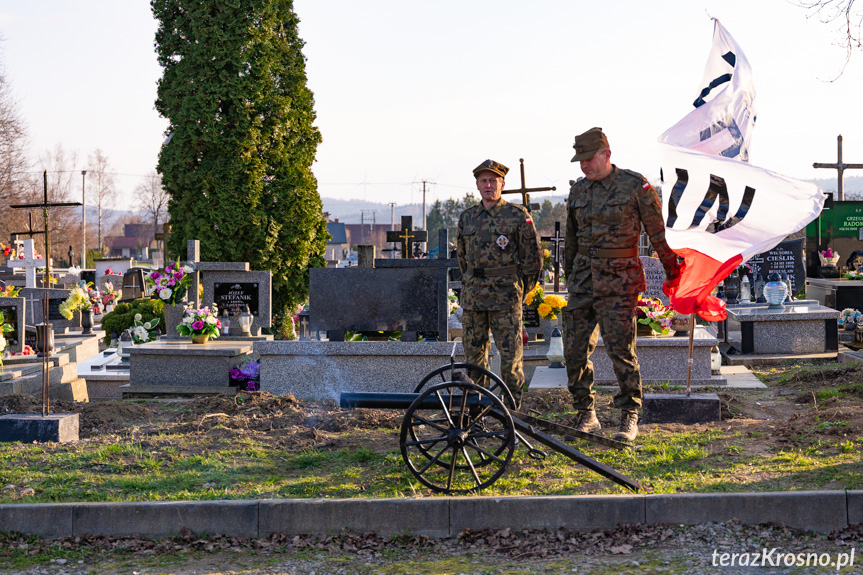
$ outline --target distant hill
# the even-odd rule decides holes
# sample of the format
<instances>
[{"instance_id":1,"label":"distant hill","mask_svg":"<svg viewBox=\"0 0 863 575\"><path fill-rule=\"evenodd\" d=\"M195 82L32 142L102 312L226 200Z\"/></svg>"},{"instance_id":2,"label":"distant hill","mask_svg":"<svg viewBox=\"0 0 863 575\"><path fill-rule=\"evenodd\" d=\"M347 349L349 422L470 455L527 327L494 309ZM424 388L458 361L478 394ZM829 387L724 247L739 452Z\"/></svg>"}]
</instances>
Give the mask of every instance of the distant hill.
<instances>
[{"instance_id":1,"label":"distant hill","mask_svg":"<svg viewBox=\"0 0 863 575\"><path fill-rule=\"evenodd\" d=\"M852 199L859 200L863 199L863 176L849 176L848 174L853 172L848 171L844 178L844 189L845 199L850 200ZM823 178L808 180L817 185L824 191L830 193L836 193L838 188L838 182L834 172L834 177Z\"/></svg>"},{"instance_id":2,"label":"distant hill","mask_svg":"<svg viewBox=\"0 0 863 575\"><path fill-rule=\"evenodd\" d=\"M391 222L392 211L394 211L394 223L399 226L402 215L409 215L413 217L414 225L420 225L422 220L422 203L417 203L391 206L386 203L377 203L360 200L349 200L329 198L322 198L324 212L328 212L331 220L337 219L342 223L368 223L373 222L387 224ZM555 204L565 201L567 195L551 195L538 193L531 196L531 202L538 203L548 200ZM505 199L512 202L521 203L521 198L509 194ZM427 202L426 209L430 210L432 204Z\"/></svg>"}]
</instances>

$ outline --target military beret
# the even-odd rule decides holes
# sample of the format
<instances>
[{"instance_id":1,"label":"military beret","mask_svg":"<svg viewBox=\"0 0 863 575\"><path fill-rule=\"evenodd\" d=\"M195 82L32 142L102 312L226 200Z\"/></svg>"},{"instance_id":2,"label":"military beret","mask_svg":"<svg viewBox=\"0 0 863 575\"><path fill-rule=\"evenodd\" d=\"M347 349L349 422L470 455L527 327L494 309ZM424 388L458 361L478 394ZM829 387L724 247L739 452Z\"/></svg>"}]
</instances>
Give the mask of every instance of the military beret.
<instances>
[{"instance_id":1,"label":"military beret","mask_svg":"<svg viewBox=\"0 0 863 575\"><path fill-rule=\"evenodd\" d=\"M576 155L572 158L572 162L588 160L594 156L599 149L609 148L608 140L600 127L595 127L579 135L575 136L575 142L573 146L576 151Z\"/></svg>"},{"instance_id":2,"label":"military beret","mask_svg":"<svg viewBox=\"0 0 863 575\"><path fill-rule=\"evenodd\" d=\"M480 173L484 171L490 171L504 178L509 169L509 168L502 164L493 160L487 159L473 170L473 173L476 179Z\"/></svg>"}]
</instances>

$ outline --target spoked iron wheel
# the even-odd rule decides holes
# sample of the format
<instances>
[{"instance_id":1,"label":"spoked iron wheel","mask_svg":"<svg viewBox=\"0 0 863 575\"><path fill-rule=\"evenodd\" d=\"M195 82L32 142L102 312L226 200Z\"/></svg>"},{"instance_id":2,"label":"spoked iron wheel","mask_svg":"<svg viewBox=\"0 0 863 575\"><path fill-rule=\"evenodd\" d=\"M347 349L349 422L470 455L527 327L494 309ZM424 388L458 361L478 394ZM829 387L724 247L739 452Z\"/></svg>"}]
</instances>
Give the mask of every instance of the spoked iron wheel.
<instances>
[{"instance_id":1,"label":"spoked iron wheel","mask_svg":"<svg viewBox=\"0 0 863 575\"><path fill-rule=\"evenodd\" d=\"M401 427L400 446L403 458L411 473L423 484L437 492L458 493L478 491L494 483L505 471L515 449L515 430L511 415L502 402L491 391L475 385L461 382L446 382L426 388L408 408Z\"/></svg>"},{"instance_id":2,"label":"spoked iron wheel","mask_svg":"<svg viewBox=\"0 0 863 575\"><path fill-rule=\"evenodd\" d=\"M469 376L473 373L479 373L489 378L489 390L503 402L508 409L515 410L515 403L513 395L498 375L489 370L473 364L463 362L461 363L455 363L437 368L424 377L422 381L415 387L414 393L419 393L428 385L434 385L435 383L458 382L459 378L458 372L464 373Z\"/></svg>"}]
</instances>

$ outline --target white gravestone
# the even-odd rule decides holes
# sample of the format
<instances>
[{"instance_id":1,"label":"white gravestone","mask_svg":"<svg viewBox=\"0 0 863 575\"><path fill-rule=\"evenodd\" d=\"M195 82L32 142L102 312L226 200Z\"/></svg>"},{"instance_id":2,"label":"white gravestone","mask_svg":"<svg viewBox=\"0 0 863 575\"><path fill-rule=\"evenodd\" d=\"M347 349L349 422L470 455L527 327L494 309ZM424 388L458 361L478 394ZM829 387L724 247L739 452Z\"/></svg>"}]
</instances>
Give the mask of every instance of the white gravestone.
<instances>
[{"instance_id":1,"label":"white gravestone","mask_svg":"<svg viewBox=\"0 0 863 575\"><path fill-rule=\"evenodd\" d=\"M45 267L45 262L44 258L37 258L35 252L33 239L26 239L24 242L24 259L12 259L7 262L7 267L12 268L25 268L25 287L32 288L36 288L36 269Z\"/></svg>"},{"instance_id":2,"label":"white gravestone","mask_svg":"<svg viewBox=\"0 0 863 575\"><path fill-rule=\"evenodd\" d=\"M644 272L646 281L646 287L643 293L646 296L659 299L665 305L669 305L669 299L662 289L663 284L666 280L665 270L658 258L645 256L641 256L641 261L644 268Z\"/></svg>"}]
</instances>

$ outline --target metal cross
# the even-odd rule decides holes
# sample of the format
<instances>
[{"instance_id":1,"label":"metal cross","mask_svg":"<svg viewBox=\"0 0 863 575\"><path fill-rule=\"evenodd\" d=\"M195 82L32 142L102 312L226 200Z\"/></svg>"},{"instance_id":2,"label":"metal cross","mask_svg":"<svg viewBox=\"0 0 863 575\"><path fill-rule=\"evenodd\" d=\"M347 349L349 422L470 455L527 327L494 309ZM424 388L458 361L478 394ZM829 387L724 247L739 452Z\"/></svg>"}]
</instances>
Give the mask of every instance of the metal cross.
<instances>
[{"instance_id":1,"label":"metal cross","mask_svg":"<svg viewBox=\"0 0 863 575\"><path fill-rule=\"evenodd\" d=\"M83 203L77 202L48 203L47 178L47 170L43 172L43 202L40 204L26 204L10 205L11 208L16 209L42 208L43 212L45 247L44 255L46 264L45 267L45 277L43 285L50 288L50 265L51 267L49 232L49 208L60 207L68 207L81 206Z\"/></svg>"},{"instance_id":2,"label":"metal cross","mask_svg":"<svg viewBox=\"0 0 863 575\"><path fill-rule=\"evenodd\" d=\"M403 259L413 259L413 244L427 242L427 232L423 230L417 231L412 231L412 216L402 216L401 232L393 231L387 231L387 242L396 242L401 244L402 255Z\"/></svg>"},{"instance_id":3,"label":"metal cross","mask_svg":"<svg viewBox=\"0 0 863 575\"><path fill-rule=\"evenodd\" d=\"M33 229L32 212L28 212L28 230L21 232L12 232L11 234L12 242L17 241L17 236L22 235L27 235L31 240L34 235L45 234L44 230L38 231Z\"/></svg>"},{"instance_id":4,"label":"metal cross","mask_svg":"<svg viewBox=\"0 0 863 575\"><path fill-rule=\"evenodd\" d=\"M555 231L554 236L543 236L539 239L553 244L552 252L554 265L554 291L559 292L560 268L560 254L561 250L564 246L565 241L565 237L561 235L560 230L561 226L561 222L557 221L555 223Z\"/></svg>"},{"instance_id":5,"label":"metal cross","mask_svg":"<svg viewBox=\"0 0 863 575\"><path fill-rule=\"evenodd\" d=\"M556 191L556 186L548 187L527 188L525 182L524 162L523 158L519 158L520 166L521 188L509 190L503 190L500 194L521 194L523 203L529 212L534 208L539 208L539 204L531 204L528 192Z\"/></svg>"},{"instance_id":6,"label":"metal cross","mask_svg":"<svg viewBox=\"0 0 863 575\"><path fill-rule=\"evenodd\" d=\"M844 164L842 158L842 143L843 139L841 133L837 138L837 162L832 164L822 163L813 163L813 168L823 168L836 169L838 172L838 178L837 201L844 201L844 171L847 169L863 169L863 164Z\"/></svg>"}]
</instances>

